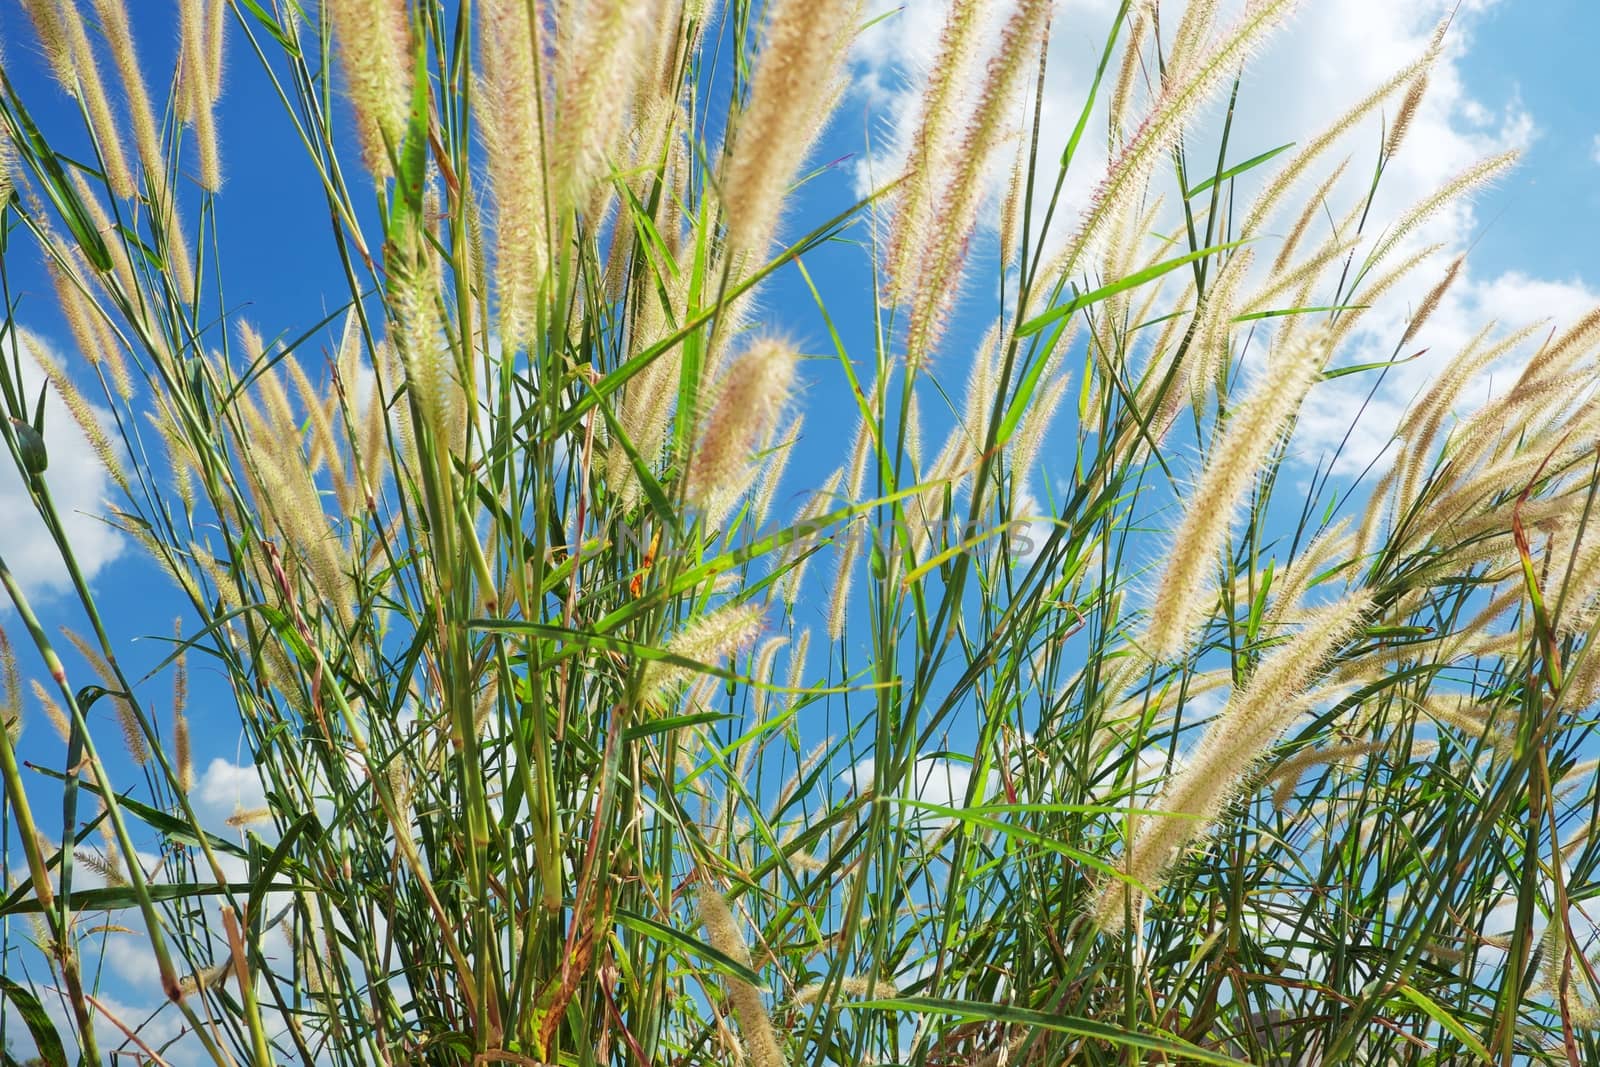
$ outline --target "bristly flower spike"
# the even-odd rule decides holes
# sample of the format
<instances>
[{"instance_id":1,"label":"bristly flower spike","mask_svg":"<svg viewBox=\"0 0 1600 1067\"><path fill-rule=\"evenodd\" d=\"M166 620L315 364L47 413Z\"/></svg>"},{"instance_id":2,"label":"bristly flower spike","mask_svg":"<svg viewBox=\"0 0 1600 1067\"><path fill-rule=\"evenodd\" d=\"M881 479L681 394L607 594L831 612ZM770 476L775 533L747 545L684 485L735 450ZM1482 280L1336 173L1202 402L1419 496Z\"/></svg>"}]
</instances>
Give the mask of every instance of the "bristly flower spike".
<instances>
[{"instance_id":1,"label":"bristly flower spike","mask_svg":"<svg viewBox=\"0 0 1600 1067\"><path fill-rule=\"evenodd\" d=\"M1144 644L1152 655L1166 660L1180 654L1203 622L1212 602L1205 583L1229 533L1234 514L1312 386L1319 378L1328 354L1328 333L1324 327L1301 335L1289 350L1280 353L1228 421L1186 509L1173 541L1175 549L1157 584Z\"/></svg>"}]
</instances>

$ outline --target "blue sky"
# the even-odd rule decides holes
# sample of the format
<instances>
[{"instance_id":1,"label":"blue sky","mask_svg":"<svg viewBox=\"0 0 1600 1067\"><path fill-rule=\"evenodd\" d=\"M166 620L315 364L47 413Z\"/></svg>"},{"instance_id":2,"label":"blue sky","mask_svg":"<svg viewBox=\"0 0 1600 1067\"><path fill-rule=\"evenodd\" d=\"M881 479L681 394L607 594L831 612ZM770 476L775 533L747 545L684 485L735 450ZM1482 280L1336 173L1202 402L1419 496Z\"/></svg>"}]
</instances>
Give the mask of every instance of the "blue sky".
<instances>
[{"instance_id":1,"label":"blue sky","mask_svg":"<svg viewBox=\"0 0 1600 1067\"><path fill-rule=\"evenodd\" d=\"M1483 203L1484 229L1473 259L1482 270L1519 270L1546 277L1575 277L1600 286L1600 265L1593 253L1600 241L1600 111L1595 107L1600 81L1593 45L1600 36L1600 6L1580 0L1528 0L1497 4L1472 19L1473 46L1460 62L1463 78L1481 101L1518 100L1531 116L1538 132L1517 172Z\"/></svg>"},{"instance_id":2,"label":"blue sky","mask_svg":"<svg viewBox=\"0 0 1600 1067\"><path fill-rule=\"evenodd\" d=\"M1454 249L1475 245L1470 271L1420 343L1437 353L1395 379L1379 407L1398 418L1418 380L1490 317L1515 325L1547 314L1567 323L1600 293L1600 138L1593 42L1600 39L1600 5L1574 0L1472 0L1464 4L1432 96L1418 122L1403 165L1386 185L1379 209L1392 214L1476 157L1507 146L1525 150L1521 167L1467 210L1436 219L1428 235ZM247 319L266 336L299 334L343 302L344 287L319 189L270 83L234 28L219 122L228 181L218 202L225 254L224 292L229 313ZM1267 50L1247 80L1236 142L1240 158L1271 147L1336 114L1368 86L1420 51L1446 4L1436 0L1306 0L1295 23ZM870 35L858 49L858 80L815 160L845 159L807 191L786 232L795 236L862 186L865 129L878 152L894 155L893 119L915 88L917 71L931 53L942 5L913 2ZM167 654L163 639L185 606L153 568L86 518L77 527L98 545L94 584L114 639L138 674ZM235 716L203 661L196 657L192 713L205 777L200 786L201 807L220 821L238 804L254 806ZM855 424L849 405L832 403L844 381L836 366L820 359L806 366L807 443L780 496L780 514L830 471ZM1069 0L1057 16L1046 129L1077 106L1113 0ZM46 568L37 529L7 515L21 504L13 476L0 471L0 552L22 573L48 625L84 626ZM47 131L71 129L74 113L46 73L21 16L0 11L8 72ZM69 342L39 266L25 251L8 262L13 293L23 292L18 320L64 353ZM936 368L957 395L967 373L962 349L982 333L992 312L993 281L975 278ZM770 318L813 351L824 352L826 329L792 271L762 298ZM807 259L834 311L862 306L863 253L839 246ZM81 443L63 433L51 457L69 504L90 512L110 491L93 477ZM135 30L147 72L172 70L175 37L164 5L136 4ZM1349 415L1348 398L1330 392L1309 415L1303 449L1309 459L1334 439ZM22 754L59 764L59 746L33 708ZM868 321L853 311L840 324L863 360L870 355ZM1100 163L1091 157L1068 184L1069 200L1089 189ZM171 682L163 675L146 695L159 708ZM143 961L131 956L116 977L134 982ZM802 623L818 624L823 603L802 607ZM0 624L20 639L13 611L0 607ZM1357 152L1377 137L1368 126L1352 146ZM24 669L35 675L36 660L24 650ZM1370 451L1382 447L1381 435L1360 443Z\"/></svg>"}]
</instances>

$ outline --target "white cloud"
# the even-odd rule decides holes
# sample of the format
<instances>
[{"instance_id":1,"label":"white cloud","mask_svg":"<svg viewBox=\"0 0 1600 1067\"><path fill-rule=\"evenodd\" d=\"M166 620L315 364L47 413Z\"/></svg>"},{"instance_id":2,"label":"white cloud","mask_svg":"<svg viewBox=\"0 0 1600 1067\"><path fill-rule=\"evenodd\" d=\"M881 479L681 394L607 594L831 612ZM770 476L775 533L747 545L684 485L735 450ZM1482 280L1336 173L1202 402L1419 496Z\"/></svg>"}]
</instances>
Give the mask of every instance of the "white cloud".
<instances>
[{"instance_id":1,"label":"white cloud","mask_svg":"<svg viewBox=\"0 0 1600 1067\"><path fill-rule=\"evenodd\" d=\"M102 503L110 491L110 479L85 436L53 389L45 401L45 441L49 464L45 476L77 561L89 581L122 552L124 538L99 518L106 513ZM23 482L7 455L0 460L0 515L5 517L5 529L0 546L6 563L30 598L62 593L70 588L69 574L52 539L37 514ZM19 330L12 336L17 340L22 390L31 408L45 379L32 353L39 350L69 369L74 364L37 336ZM109 411L91 404L93 413L114 441L116 437ZM3 358L10 364L13 356L12 344L4 344ZM0 596L1 611L10 609L10 598Z\"/></svg>"},{"instance_id":2,"label":"white cloud","mask_svg":"<svg viewBox=\"0 0 1600 1067\"><path fill-rule=\"evenodd\" d=\"M947 808L965 807L972 773L971 766L968 762L933 756L925 756L916 760L914 778L902 794L910 799ZM839 779L858 793L870 792L874 782L875 761L868 757L840 773ZM928 829L943 827L949 823L950 818L908 805L906 819L909 824ZM979 803L987 802L999 790L999 775L991 770L978 790L977 799Z\"/></svg>"},{"instance_id":3,"label":"white cloud","mask_svg":"<svg viewBox=\"0 0 1600 1067\"><path fill-rule=\"evenodd\" d=\"M185 1034L182 1016L160 994L148 995L157 986L159 970L144 921L135 908L112 910L85 933L79 949L87 963L98 971L102 966L107 980L100 1001L176 1067L212 1062L193 1036ZM223 822L236 811L264 806L264 793L255 767L216 757L202 771L189 797L203 825L217 834L236 836ZM210 948L198 958L223 961L227 954L220 917L221 897L209 896L196 902L207 918L204 927ZM275 924L262 931L260 948L264 958L281 969L293 954L285 927ZM59 997L40 995L66 1046L73 1046L71 1023ZM103 1051L125 1048L123 1031L102 1017L95 1028ZM174 873L157 854L140 852L139 864L157 883L167 881ZM218 858L224 877L233 882L247 881L247 862L223 853ZM105 886L105 878L82 863L75 868L74 887L80 890ZM277 891L265 894L263 909L269 923L292 901L292 894ZM47 972L32 947L18 950L39 977ZM12 1034L24 1034L19 1017L10 1017ZM254 828L266 839L274 837L270 826ZM25 879L25 869L12 872L15 880ZM269 1029L279 1025L267 1011ZM32 1044L25 1038L18 1038L20 1049ZM326 820L332 809L320 812Z\"/></svg>"},{"instance_id":4,"label":"white cloud","mask_svg":"<svg viewBox=\"0 0 1600 1067\"><path fill-rule=\"evenodd\" d=\"M104 1010L129 1029L138 1033L140 1040L153 1049L160 1050L176 1039L177 1044L162 1054L174 1067L191 1067L202 1062L197 1044L180 1038L186 1027L181 1015L162 1000L146 1005L138 1005L100 991L94 995ZM113 1062L133 1062L138 1047L127 1039L123 1030L103 1014L97 1017L93 1028L103 1055L120 1052ZM54 1025L69 1056L75 1043L69 1010L63 997L41 992L40 1000L46 1014ZM12 1051L26 1057L33 1049L33 1042L20 1016L8 1002L4 1006L8 1032L16 1044Z\"/></svg>"},{"instance_id":5,"label":"white cloud","mask_svg":"<svg viewBox=\"0 0 1600 1067\"><path fill-rule=\"evenodd\" d=\"M255 810L266 806L265 794L257 771L253 764L237 765L220 756L211 760L197 781L190 795L190 800L202 824L214 829L223 826L227 820L237 812Z\"/></svg>"},{"instance_id":6,"label":"white cloud","mask_svg":"<svg viewBox=\"0 0 1600 1067\"><path fill-rule=\"evenodd\" d=\"M1052 524L1042 505L1027 486L1023 485L1014 493L1011 510L1012 518L1003 536L1014 564L1021 566L1032 564L1044 547L1052 531Z\"/></svg>"},{"instance_id":7,"label":"white cloud","mask_svg":"<svg viewBox=\"0 0 1600 1067\"><path fill-rule=\"evenodd\" d=\"M212 758L196 782L188 797L201 824L213 833L230 838L236 837L240 831L227 827L227 820L239 813L257 811L269 807L258 769L253 762L235 763L225 758ZM307 769L308 781L315 797L313 805L318 818L326 825L333 820L335 809L325 784L326 778L320 764ZM366 777L360 757L352 751L346 750L344 756L350 778L359 782ZM276 829L270 822L260 822L249 827L249 832L269 843L277 841Z\"/></svg>"}]
</instances>

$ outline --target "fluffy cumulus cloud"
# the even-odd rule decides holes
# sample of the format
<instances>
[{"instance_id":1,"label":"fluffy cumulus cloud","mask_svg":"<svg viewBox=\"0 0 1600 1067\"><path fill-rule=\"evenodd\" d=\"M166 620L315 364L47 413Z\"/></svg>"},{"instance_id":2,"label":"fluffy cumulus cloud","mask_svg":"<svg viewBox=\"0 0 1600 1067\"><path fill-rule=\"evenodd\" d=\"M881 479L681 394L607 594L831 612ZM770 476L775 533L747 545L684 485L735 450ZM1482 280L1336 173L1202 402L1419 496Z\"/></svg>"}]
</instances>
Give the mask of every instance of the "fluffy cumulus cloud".
<instances>
[{"instance_id":1,"label":"fluffy cumulus cloud","mask_svg":"<svg viewBox=\"0 0 1600 1067\"><path fill-rule=\"evenodd\" d=\"M221 832L227 820L237 813L257 810L266 806L265 793L257 770L253 764L236 764L222 757L212 759L195 783L190 799L201 822L217 832Z\"/></svg>"},{"instance_id":2,"label":"fluffy cumulus cloud","mask_svg":"<svg viewBox=\"0 0 1600 1067\"><path fill-rule=\"evenodd\" d=\"M1482 99L1464 79L1462 59L1479 45L1474 27L1495 0L1322 0L1304 3L1248 64L1227 148L1232 163L1317 132L1426 50L1436 27L1454 12L1444 49L1401 153L1386 170L1365 229L1365 249L1408 209L1479 159L1527 146L1538 135L1537 120L1516 98ZM1338 444L1358 421L1339 468L1354 473L1382 451L1418 389L1492 319L1507 331L1547 317L1557 327L1569 324L1600 299L1582 279L1541 277L1529 270L1482 271L1469 262L1452 291L1403 353L1423 355L1390 371L1362 418L1355 418L1374 379L1360 374L1323 386L1312 395L1300 430L1299 453L1310 460ZM858 165L858 185L865 190L897 172L905 130L936 52L947 4L915 2L892 14L897 0L875 0L876 14L887 14L856 45L859 94L878 121L871 155ZM1369 312L1336 358L1343 365L1392 357L1411 311L1443 274L1452 256L1468 249L1494 205L1494 189L1431 216L1387 259L1392 265L1420 248L1439 244L1441 250ZM1057 0L1041 120L1042 158L1052 158L1074 125L1118 5L1114 0ZM1362 201L1383 134L1383 123L1400 106L1398 98L1352 131L1298 191L1304 197L1341 159L1352 158L1344 181L1329 198L1335 218ZM1092 121L1064 186L1060 215L1071 221L1082 211L1107 165L1101 92L1101 113ZM1186 142L1189 156L1209 169L1216 157L1222 110L1220 98L1191 130ZM1293 195L1268 232L1283 232L1298 209ZM1183 4L1163 0L1163 31L1177 25ZM1217 25L1225 28L1242 7L1242 0L1223 0ZM1246 205L1260 178L1240 178L1238 202ZM1470 395L1482 400L1494 386L1492 371ZM1158 177L1157 188L1174 205L1170 177ZM991 236L999 214L993 202L986 223ZM1130 107L1136 117L1149 100L1139 96ZM1249 363L1263 347L1258 337L1246 357Z\"/></svg>"},{"instance_id":3,"label":"fluffy cumulus cloud","mask_svg":"<svg viewBox=\"0 0 1600 1067\"><path fill-rule=\"evenodd\" d=\"M125 539L104 522L104 500L113 492L110 479L84 432L52 386L46 393L44 434L49 464L46 476L76 558L86 577L91 579L121 553ZM55 544L35 510L22 479L7 456L0 463L0 516L5 516L5 531L0 537L0 553L29 598L61 593L70 588L69 576ZM7 337L2 358L20 368L22 390L32 407L46 378L36 357L41 354L60 366L72 366L65 355L34 335L20 331ZM110 412L90 403L90 413L115 441ZM9 598L0 597L0 613L10 610Z\"/></svg>"},{"instance_id":4,"label":"fluffy cumulus cloud","mask_svg":"<svg viewBox=\"0 0 1600 1067\"><path fill-rule=\"evenodd\" d=\"M1557 327L1568 325L1600 300L1582 279L1541 277L1516 268L1493 273L1474 268L1470 256L1459 280L1401 356L1421 355L1391 371L1359 420L1356 413L1373 385L1369 376L1354 376L1314 393L1301 428L1302 450L1315 453L1332 446L1356 426L1340 466L1346 473L1357 470L1382 451L1418 391L1491 320L1507 331L1547 318ZM1276 104L1244 127L1260 129L1263 148L1294 139L1296 129L1315 129L1425 48L1436 24L1452 5L1426 0L1344 0L1334 5L1309 5L1256 66L1257 89ZM1478 159L1527 146L1537 134L1536 119L1515 99L1478 99L1462 76L1461 59L1475 47L1474 18L1488 3L1464 5L1450 26L1444 54L1430 77L1429 90L1401 152L1386 171L1374 207L1378 231ZM1441 276L1451 256L1469 249L1496 194L1491 190L1474 201L1460 202L1429 220L1404 243L1408 250L1439 244L1441 253L1389 293L1367 316L1338 359L1342 363L1370 362L1391 357L1411 312ZM1352 135L1343 149L1355 157L1350 173L1370 168L1379 128L1370 123ZM1506 374L1504 366L1490 369L1467 399L1482 401Z\"/></svg>"}]
</instances>

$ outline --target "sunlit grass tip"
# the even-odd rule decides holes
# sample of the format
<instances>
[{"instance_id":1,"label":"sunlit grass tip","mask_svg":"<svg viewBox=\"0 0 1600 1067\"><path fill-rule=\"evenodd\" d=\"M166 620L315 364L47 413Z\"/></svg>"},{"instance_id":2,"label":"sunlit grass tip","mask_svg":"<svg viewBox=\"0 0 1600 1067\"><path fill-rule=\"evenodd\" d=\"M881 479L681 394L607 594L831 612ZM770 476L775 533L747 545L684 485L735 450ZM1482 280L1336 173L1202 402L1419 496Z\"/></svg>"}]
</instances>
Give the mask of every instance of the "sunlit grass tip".
<instances>
[{"instance_id":1,"label":"sunlit grass tip","mask_svg":"<svg viewBox=\"0 0 1600 1067\"><path fill-rule=\"evenodd\" d=\"M1275 351L1268 366L1227 422L1193 491L1173 539L1174 550L1153 594L1144 642L1150 652L1160 658L1173 658L1184 650L1209 613L1213 599L1208 590L1208 580L1231 529L1233 518L1252 484L1321 373L1328 356L1328 334L1324 327L1302 333L1287 351Z\"/></svg>"},{"instance_id":2,"label":"sunlit grass tip","mask_svg":"<svg viewBox=\"0 0 1600 1067\"><path fill-rule=\"evenodd\" d=\"M405 0L330 0L327 9L333 24L335 41L348 95L356 117L356 126L364 165L375 178L382 179L392 174L391 153L399 150L407 126L412 94L412 56L410 27ZM196 47L196 72L203 79L209 51L203 39ZM187 0L196 7L200 0Z\"/></svg>"},{"instance_id":3,"label":"sunlit grass tip","mask_svg":"<svg viewBox=\"0 0 1600 1067\"><path fill-rule=\"evenodd\" d=\"M837 98L836 87L855 26L856 0L781 0L769 6L762 46L756 58L748 104L734 119L730 153L725 164L722 199L727 215L727 240L735 255L763 256L777 226L788 191Z\"/></svg>"}]
</instances>

